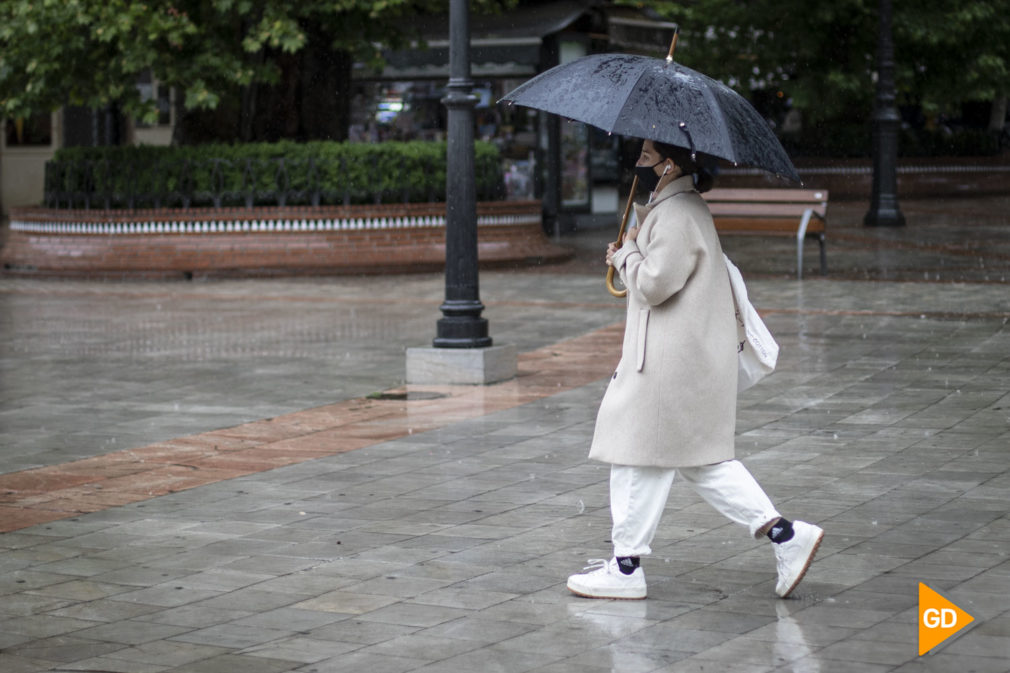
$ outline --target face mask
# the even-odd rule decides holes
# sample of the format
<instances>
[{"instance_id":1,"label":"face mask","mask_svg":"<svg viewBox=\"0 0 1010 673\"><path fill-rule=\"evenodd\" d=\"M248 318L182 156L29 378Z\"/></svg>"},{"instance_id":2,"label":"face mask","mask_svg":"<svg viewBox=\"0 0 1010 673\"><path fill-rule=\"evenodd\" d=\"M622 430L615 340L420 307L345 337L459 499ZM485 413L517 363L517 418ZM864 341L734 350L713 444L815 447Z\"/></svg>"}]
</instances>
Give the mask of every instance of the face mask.
<instances>
[{"instance_id":1,"label":"face mask","mask_svg":"<svg viewBox=\"0 0 1010 673\"><path fill-rule=\"evenodd\" d=\"M634 166L634 174L638 177L639 183L647 192L654 192L661 178L654 173L654 168L662 163L666 159L662 159L652 166ZM663 174L665 176L670 167L665 167Z\"/></svg>"}]
</instances>

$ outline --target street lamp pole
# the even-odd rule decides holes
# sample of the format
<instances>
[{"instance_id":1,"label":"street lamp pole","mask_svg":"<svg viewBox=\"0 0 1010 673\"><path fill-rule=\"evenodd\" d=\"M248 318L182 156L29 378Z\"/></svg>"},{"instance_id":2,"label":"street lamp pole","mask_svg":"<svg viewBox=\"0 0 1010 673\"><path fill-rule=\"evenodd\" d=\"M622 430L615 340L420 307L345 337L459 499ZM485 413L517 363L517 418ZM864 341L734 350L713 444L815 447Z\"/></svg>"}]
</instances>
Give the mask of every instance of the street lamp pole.
<instances>
[{"instance_id":1,"label":"street lamp pole","mask_svg":"<svg viewBox=\"0 0 1010 673\"><path fill-rule=\"evenodd\" d=\"M475 99L472 94L473 84L471 80L469 14L468 0L450 0L450 77L444 102L447 108L447 190L445 300L440 307L443 317L438 322L433 346L437 348L482 348L491 346L492 340L488 335L488 321L480 316L484 308L479 298L478 276L474 130L474 115Z\"/></svg>"},{"instance_id":2,"label":"street lamp pole","mask_svg":"<svg viewBox=\"0 0 1010 673\"><path fill-rule=\"evenodd\" d=\"M898 204L896 167L900 118L896 105L894 74L894 53L891 24L892 9L890 0L879 0L879 24L877 61L878 67L877 93L873 121L873 182L870 208L864 219L864 226L898 227L905 225L905 219Z\"/></svg>"}]
</instances>

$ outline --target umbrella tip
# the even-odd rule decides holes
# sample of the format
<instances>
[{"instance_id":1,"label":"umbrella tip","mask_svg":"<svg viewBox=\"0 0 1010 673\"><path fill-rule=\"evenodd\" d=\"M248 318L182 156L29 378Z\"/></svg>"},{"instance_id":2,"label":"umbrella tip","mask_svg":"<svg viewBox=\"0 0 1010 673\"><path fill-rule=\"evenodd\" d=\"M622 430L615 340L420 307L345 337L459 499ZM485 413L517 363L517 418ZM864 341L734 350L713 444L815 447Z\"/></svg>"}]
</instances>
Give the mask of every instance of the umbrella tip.
<instances>
[{"instance_id":1,"label":"umbrella tip","mask_svg":"<svg viewBox=\"0 0 1010 673\"><path fill-rule=\"evenodd\" d=\"M671 42L670 48L667 55L666 60L668 66L673 60L673 55L676 48L677 43L679 35L679 24L674 29L674 33Z\"/></svg>"}]
</instances>

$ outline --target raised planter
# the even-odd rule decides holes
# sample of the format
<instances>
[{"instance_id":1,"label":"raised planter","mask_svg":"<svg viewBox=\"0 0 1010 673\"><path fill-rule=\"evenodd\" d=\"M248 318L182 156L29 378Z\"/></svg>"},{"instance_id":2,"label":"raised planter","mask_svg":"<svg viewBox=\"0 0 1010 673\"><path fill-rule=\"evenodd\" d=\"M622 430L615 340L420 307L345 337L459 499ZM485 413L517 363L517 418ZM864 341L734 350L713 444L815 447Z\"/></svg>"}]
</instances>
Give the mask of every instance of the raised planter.
<instances>
[{"instance_id":1,"label":"raised planter","mask_svg":"<svg viewBox=\"0 0 1010 673\"><path fill-rule=\"evenodd\" d=\"M8 238L0 254L0 263L6 274L87 277L193 277L350 274L437 270L445 267L445 203L418 203L356 206L119 210L67 210L40 208L11 208ZM538 264L566 259L572 252L551 243L542 231L540 201L478 203L478 257L482 266Z\"/></svg>"}]
</instances>

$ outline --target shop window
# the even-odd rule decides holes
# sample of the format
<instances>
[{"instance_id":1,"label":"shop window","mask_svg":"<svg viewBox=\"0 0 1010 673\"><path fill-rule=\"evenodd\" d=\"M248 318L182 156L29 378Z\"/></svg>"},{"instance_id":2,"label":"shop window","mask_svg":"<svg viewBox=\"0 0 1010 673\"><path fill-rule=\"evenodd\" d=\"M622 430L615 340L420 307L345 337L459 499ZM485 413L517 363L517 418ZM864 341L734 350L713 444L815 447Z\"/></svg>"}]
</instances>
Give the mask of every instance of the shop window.
<instances>
[{"instance_id":1,"label":"shop window","mask_svg":"<svg viewBox=\"0 0 1010 673\"><path fill-rule=\"evenodd\" d=\"M562 202L565 207L588 208L590 203L589 148L589 137L588 128L584 123L563 123L561 127L562 191Z\"/></svg>"},{"instance_id":2,"label":"shop window","mask_svg":"<svg viewBox=\"0 0 1010 673\"><path fill-rule=\"evenodd\" d=\"M20 117L6 120L6 147L50 146L52 142L52 115L47 112L33 115L29 117Z\"/></svg>"}]
</instances>

